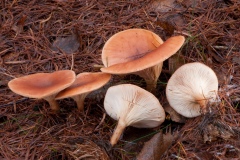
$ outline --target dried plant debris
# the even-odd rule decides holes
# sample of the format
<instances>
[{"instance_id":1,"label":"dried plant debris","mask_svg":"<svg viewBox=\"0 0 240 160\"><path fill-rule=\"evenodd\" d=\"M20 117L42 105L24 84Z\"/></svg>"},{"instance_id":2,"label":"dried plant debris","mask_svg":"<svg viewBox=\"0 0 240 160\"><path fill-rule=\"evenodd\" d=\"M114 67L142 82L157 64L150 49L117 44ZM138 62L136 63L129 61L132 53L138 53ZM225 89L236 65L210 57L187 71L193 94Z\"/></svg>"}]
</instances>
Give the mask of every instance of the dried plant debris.
<instances>
[{"instance_id":1,"label":"dried plant debris","mask_svg":"<svg viewBox=\"0 0 240 160\"><path fill-rule=\"evenodd\" d=\"M184 59L181 55L181 53L177 54L176 54L169 58L168 60L168 64L169 72L172 74L181 66L184 64L185 64L185 60Z\"/></svg>"},{"instance_id":2,"label":"dried plant debris","mask_svg":"<svg viewBox=\"0 0 240 160\"><path fill-rule=\"evenodd\" d=\"M14 26L13 24L12 31L13 29L16 33L16 36L22 32L23 31L23 27L27 18L27 16L26 15L22 15L22 17L20 17L20 18L16 24Z\"/></svg>"},{"instance_id":3,"label":"dried plant debris","mask_svg":"<svg viewBox=\"0 0 240 160\"><path fill-rule=\"evenodd\" d=\"M71 150L66 150L67 153L75 159L94 160L110 160L108 156L105 151L95 144L94 142L85 140L86 141L82 144L76 144L71 146Z\"/></svg>"},{"instance_id":4,"label":"dried plant debris","mask_svg":"<svg viewBox=\"0 0 240 160\"><path fill-rule=\"evenodd\" d=\"M186 118L179 114L168 104L163 106L165 111L166 112L170 115L170 119L175 122L181 123L185 123L187 119L188 118Z\"/></svg>"},{"instance_id":5,"label":"dried plant debris","mask_svg":"<svg viewBox=\"0 0 240 160\"><path fill-rule=\"evenodd\" d=\"M237 121L240 115L239 113L237 113L231 108L232 115L228 115L224 114L224 109L219 105L219 111L215 110L202 116L197 117L192 119L188 119L185 125L181 129L176 140L176 142L170 149L170 153L165 154L163 159L167 159L182 158L184 159L193 158L207 159L211 157L215 159L222 158L239 158L239 142L240 132L239 125ZM223 152L222 147L227 144L231 145L233 149L234 155L225 155L226 151ZM219 151L221 154L223 155L219 155ZM225 150L229 150L229 148Z\"/></svg>"},{"instance_id":6,"label":"dried plant debris","mask_svg":"<svg viewBox=\"0 0 240 160\"><path fill-rule=\"evenodd\" d=\"M54 51L58 51L68 54L72 54L77 52L80 45L78 40L77 36L73 34L74 35L72 35L65 37L57 37L52 46L52 48Z\"/></svg>"},{"instance_id":7,"label":"dried plant debris","mask_svg":"<svg viewBox=\"0 0 240 160\"><path fill-rule=\"evenodd\" d=\"M145 142L144 146L141 151L138 155L136 159L139 160L159 160L164 153L164 152L168 150L168 149L172 143L174 138L174 136L169 132L165 134L161 133L163 132L158 132L160 133L155 134L149 141Z\"/></svg>"},{"instance_id":8,"label":"dried plant debris","mask_svg":"<svg viewBox=\"0 0 240 160\"><path fill-rule=\"evenodd\" d=\"M168 12L173 10L174 9L179 9L180 5L175 1L177 0L156 0L152 2L151 5L152 9L156 10L155 11L161 12L165 13L163 12Z\"/></svg>"}]
</instances>

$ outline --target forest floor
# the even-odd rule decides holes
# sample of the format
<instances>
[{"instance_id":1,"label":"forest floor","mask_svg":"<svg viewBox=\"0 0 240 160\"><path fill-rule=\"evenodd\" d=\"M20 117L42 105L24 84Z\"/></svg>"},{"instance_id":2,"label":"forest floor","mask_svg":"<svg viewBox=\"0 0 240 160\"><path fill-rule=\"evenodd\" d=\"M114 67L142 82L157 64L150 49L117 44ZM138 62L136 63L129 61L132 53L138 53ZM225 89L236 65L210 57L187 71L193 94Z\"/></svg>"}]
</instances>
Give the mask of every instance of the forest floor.
<instances>
[{"instance_id":1,"label":"forest floor","mask_svg":"<svg viewBox=\"0 0 240 160\"><path fill-rule=\"evenodd\" d=\"M240 98L240 0L167 0L132 0L128 1L88 0L58 0L48 1L26 0L1 0L0 5L0 159L13 160L47 159L51 160L62 159L96 159L126 160L135 159L147 141L156 133L170 134L174 137L161 155L161 159L184 159L201 160L215 159L219 160L240 159L240 109L239 104ZM124 77L114 76L110 84L91 94L85 99L85 113L79 113L73 100L69 99L59 100L61 110L59 114L52 114L47 101L27 98L13 93L8 87L8 82L17 77L42 72L50 72L67 69L73 70L76 74L84 72L96 72L100 71L97 66L102 65L101 52L104 44L114 33L131 28L139 28L151 30L165 40L172 36L183 35L186 40L183 46L177 53L177 58L172 57L164 62L163 71L159 78L156 95L163 107L168 105L165 93L166 84L173 71L183 63L196 62L201 62L212 68L218 76L219 84L219 95L221 103L216 106L216 112L187 120L183 123L178 123L168 118L161 126L151 129L139 129L128 126L117 146L111 147L109 141L114 129L116 122L106 115L103 106L104 94L109 86L121 83L131 83L145 87L144 81L139 77L131 75Z\"/></svg>"}]
</instances>

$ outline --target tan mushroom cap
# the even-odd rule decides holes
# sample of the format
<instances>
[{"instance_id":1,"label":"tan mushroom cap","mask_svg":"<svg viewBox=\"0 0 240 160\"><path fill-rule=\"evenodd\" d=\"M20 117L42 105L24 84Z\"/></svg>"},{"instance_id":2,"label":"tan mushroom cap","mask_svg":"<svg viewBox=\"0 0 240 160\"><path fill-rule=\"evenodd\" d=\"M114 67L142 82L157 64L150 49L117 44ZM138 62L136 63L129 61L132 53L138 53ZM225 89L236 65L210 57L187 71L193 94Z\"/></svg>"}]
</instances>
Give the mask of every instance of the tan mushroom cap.
<instances>
[{"instance_id":1,"label":"tan mushroom cap","mask_svg":"<svg viewBox=\"0 0 240 160\"><path fill-rule=\"evenodd\" d=\"M56 97L56 99L61 99L70 97L85 93L90 92L94 90L98 89L104 85L111 79L111 75L106 73L99 72L95 73L84 72L77 75L75 82L69 87L59 93Z\"/></svg>"},{"instance_id":2,"label":"tan mushroom cap","mask_svg":"<svg viewBox=\"0 0 240 160\"><path fill-rule=\"evenodd\" d=\"M53 111L59 111L59 106L55 99L54 99L57 93L64 89L68 87L74 82L76 77L75 72L74 72L70 70L59 70L61 71L56 71L52 73L38 73L14 79L9 82L8 85L11 90L16 93L23 96L32 98L43 99L47 100L50 106Z\"/></svg>"},{"instance_id":3,"label":"tan mushroom cap","mask_svg":"<svg viewBox=\"0 0 240 160\"><path fill-rule=\"evenodd\" d=\"M85 72L77 75L77 77L74 83L69 87L59 93L56 97L56 99L61 99L70 97L74 99L77 104L78 109L79 111L83 111L84 109L84 101L87 95L91 92L100 88L106 84L111 78L111 75L106 73L99 72L95 73Z\"/></svg>"},{"instance_id":4,"label":"tan mushroom cap","mask_svg":"<svg viewBox=\"0 0 240 160\"><path fill-rule=\"evenodd\" d=\"M106 73L117 74L121 74L132 73L143 70L163 62L164 61L177 52L183 44L185 40L186 39L182 36L176 36L168 39L162 44L159 47L147 54L146 54L139 58L131 61L126 61L121 63L115 64L105 68L101 68L101 71Z\"/></svg>"},{"instance_id":5,"label":"tan mushroom cap","mask_svg":"<svg viewBox=\"0 0 240 160\"><path fill-rule=\"evenodd\" d=\"M75 74L73 71L69 70L59 70L61 71L56 71L52 73L38 73L29 75L11 80L8 84L9 88L14 92L18 94L26 97L33 98L41 99L57 93L71 85L75 80Z\"/></svg>"},{"instance_id":6,"label":"tan mushroom cap","mask_svg":"<svg viewBox=\"0 0 240 160\"><path fill-rule=\"evenodd\" d=\"M164 42L162 40L159 36L152 32L148 30L142 29L129 29L117 33L112 36L105 44L102 51L102 61L105 67L111 66L115 64L128 62L137 58L141 57L151 51L155 49Z\"/></svg>"}]
</instances>

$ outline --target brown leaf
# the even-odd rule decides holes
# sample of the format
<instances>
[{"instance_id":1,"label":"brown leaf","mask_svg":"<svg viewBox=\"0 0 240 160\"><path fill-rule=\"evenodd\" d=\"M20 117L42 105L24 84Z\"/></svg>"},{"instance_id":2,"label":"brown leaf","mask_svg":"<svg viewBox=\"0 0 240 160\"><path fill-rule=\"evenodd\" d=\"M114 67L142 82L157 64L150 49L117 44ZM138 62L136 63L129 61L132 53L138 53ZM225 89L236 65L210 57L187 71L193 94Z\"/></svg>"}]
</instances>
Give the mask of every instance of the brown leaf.
<instances>
[{"instance_id":1,"label":"brown leaf","mask_svg":"<svg viewBox=\"0 0 240 160\"><path fill-rule=\"evenodd\" d=\"M164 109L170 116L172 121L180 123L185 123L187 119L188 118L186 118L179 114L168 104L169 105L164 105Z\"/></svg>"},{"instance_id":2,"label":"brown leaf","mask_svg":"<svg viewBox=\"0 0 240 160\"><path fill-rule=\"evenodd\" d=\"M161 133L163 132L160 132L156 134L147 142L146 142L143 148L136 158L138 160L159 160L164 153L170 146L171 145L174 138L172 134L171 133L163 134Z\"/></svg>"},{"instance_id":3,"label":"brown leaf","mask_svg":"<svg viewBox=\"0 0 240 160\"><path fill-rule=\"evenodd\" d=\"M55 51L59 51L59 50L68 54L70 54L75 53L78 49L80 45L78 40L77 36L73 34L73 35L63 38L64 37L57 37L52 46L52 49Z\"/></svg>"},{"instance_id":4,"label":"brown leaf","mask_svg":"<svg viewBox=\"0 0 240 160\"><path fill-rule=\"evenodd\" d=\"M164 29L164 30L169 36L173 35L175 28L172 24L166 21L159 20L154 23L159 26Z\"/></svg>"},{"instance_id":5,"label":"brown leaf","mask_svg":"<svg viewBox=\"0 0 240 160\"><path fill-rule=\"evenodd\" d=\"M205 0L198 1L186 0L178 0L178 4L179 3L184 6L188 8L191 7L196 8L194 7L198 8L196 7L202 8L206 8L208 3L207 2L209 1Z\"/></svg>"},{"instance_id":6,"label":"brown leaf","mask_svg":"<svg viewBox=\"0 0 240 160\"><path fill-rule=\"evenodd\" d=\"M180 55L179 57L179 54L176 54L172 56L168 59L169 72L172 73L174 73L178 68L184 64L185 64L185 62L184 57L183 59Z\"/></svg>"},{"instance_id":7,"label":"brown leaf","mask_svg":"<svg viewBox=\"0 0 240 160\"><path fill-rule=\"evenodd\" d=\"M151 6L155 11L160 12L168 12L172 10L174 8L178 8L179 6L176 2L176 0L155 0L151 5Z\"/></svg>"},{"instance_id":8,"label":"brown leaf","mask_svg":"<svg viewBox=\"0 0 240 160\"><path fill-rule=\"evenodd\" d=\"M205 143L207 142L211 142L217 140L219 138L226 140L228 140L233 137L234 134L232 130L227 125L223 123L216 122L212 124L209 124L205 127L203 131L204 131L203 134L204 141Z\"/></svg>"}]
</instances>

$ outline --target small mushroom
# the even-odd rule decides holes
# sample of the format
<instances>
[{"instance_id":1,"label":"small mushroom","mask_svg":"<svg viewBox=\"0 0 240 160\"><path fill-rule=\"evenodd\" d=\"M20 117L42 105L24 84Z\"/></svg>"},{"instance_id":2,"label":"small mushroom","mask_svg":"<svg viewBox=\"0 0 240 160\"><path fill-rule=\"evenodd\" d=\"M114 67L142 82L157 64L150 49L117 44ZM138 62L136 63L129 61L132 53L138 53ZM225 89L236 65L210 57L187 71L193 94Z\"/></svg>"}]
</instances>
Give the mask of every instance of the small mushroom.
<instances>
[{"instance_id":1,"label":"small mushroom","mask_svg":"<svg viewBox=\"0 0 240 160\"><path fill-rule=\"evenodd\" d=\"M119 121L118 122L117 126L111 138L110 142L112 146L116 144L120 137L122 133L127 126L131 126L139 128L151 128L159 126L165 119L165 112L157 98L151 93L137 86L130 84L120 84L122 85L111 86L107 91L104 101L104 107L108 115L114 119Z\"/></svg>"},{"instance_id":2,"label":"small mushroom","mask_svg":"<svg viewBox=\"0 0 240 160\"><path fill-rule=\"evenodd\" d=\"M148 91L154 91L156 87L158 78L160 74L162 69L163 61L171 56L176 53L183 44L185 39L183 36L177 36L170 38L164 43L160 37L154 33L150 31L142 29L127 29L129 30L122 31L112 36L105 44L102 51L102 60L105 68L100 68L102 72L121 75L122 74L127 74L132 73L140 76L145 79L147 86Z\"/></svg>"},{"instance_id":3,"label":"small mushroom","mask_svg":"<svg viewBox=\"0 0 240 160\"><path fill-rule=\"evenodd\" d=\"M99 72L95 73L84 72L77 75L75 82L69 87L59 93L56 97L57 100L70 97L74 99L77 104L78 109L79 111L83 111L84 109L84 101L87 95L91 92L98 89L104 85L111 79L111 75L106 73Z\"/></svg>"},{"instance_id":4,"label":"small mushroom","mask_svg":"<svg viewBox=\"0 0 240 160\"><path fill-rule=\"evenodd\" d=\"M212 69L207 66L203 64L198 62L189 63L182 66L175 71L169 80L167 84L166 91L166 95L170 105L176 112L184 116L189 118L196 117L206 112L206 105L210 102L218 102L218 80L216 75Z\"/></svg>"},{"instance_id":5,"label":"small mushroom","mask_svg":"<svg viewBox=\"0 0 240 160\"><path fill-rule=\"evenodd\" d=\"M50 106L53 111L57 111L59 110L59 106L55 99L56 94L62 90L68 87L74 82L76 77L75 72L74 72L70 70L59 70L61 71L56 71L52 73L39 73L33 74L18 78L12 79L14 80L9 81L8 85L11 90L16 93L23 96L31 98L44 99L48 102Z\"/></svg>"}]
</instances>

